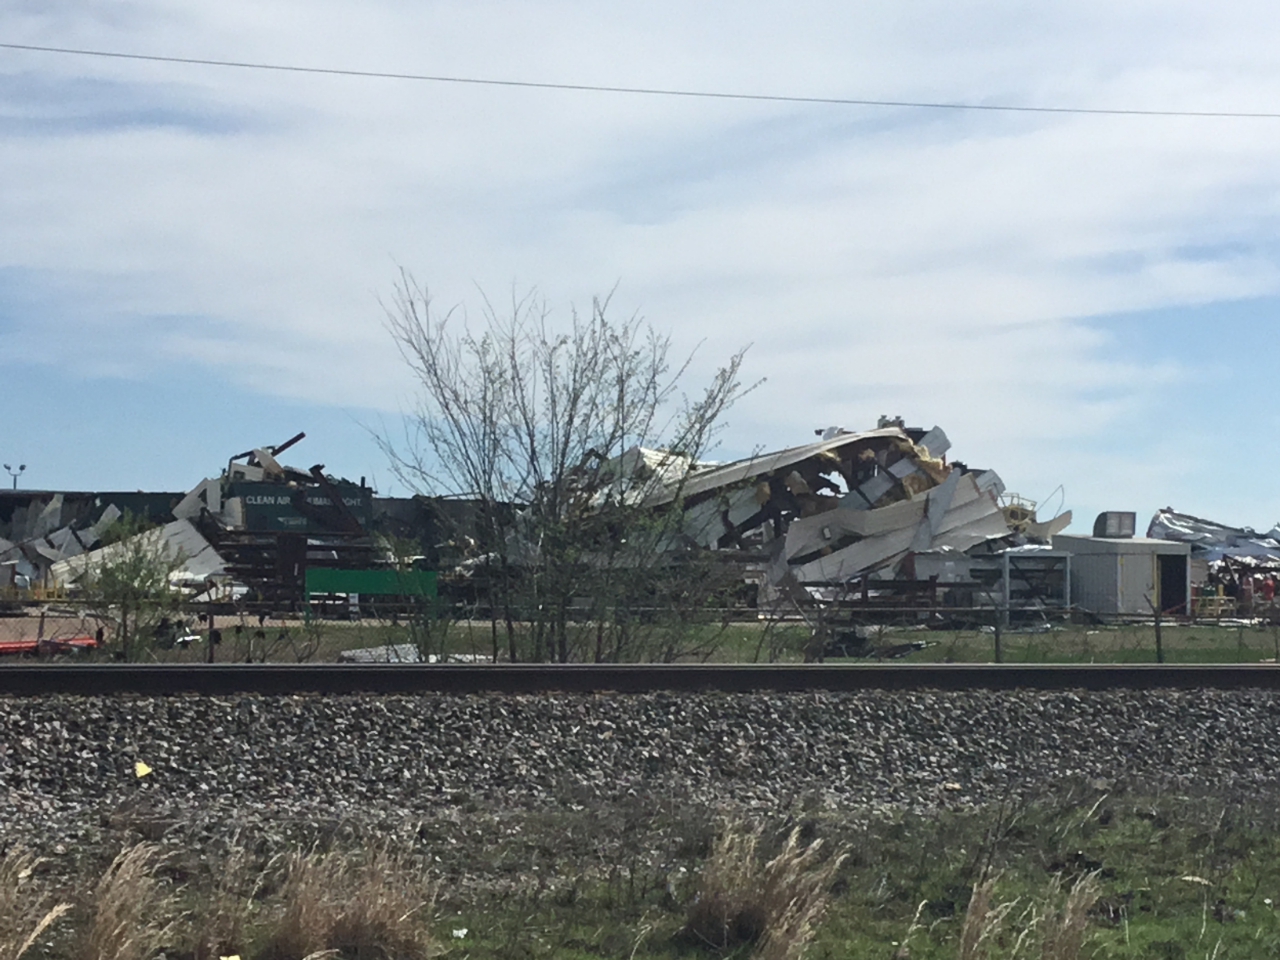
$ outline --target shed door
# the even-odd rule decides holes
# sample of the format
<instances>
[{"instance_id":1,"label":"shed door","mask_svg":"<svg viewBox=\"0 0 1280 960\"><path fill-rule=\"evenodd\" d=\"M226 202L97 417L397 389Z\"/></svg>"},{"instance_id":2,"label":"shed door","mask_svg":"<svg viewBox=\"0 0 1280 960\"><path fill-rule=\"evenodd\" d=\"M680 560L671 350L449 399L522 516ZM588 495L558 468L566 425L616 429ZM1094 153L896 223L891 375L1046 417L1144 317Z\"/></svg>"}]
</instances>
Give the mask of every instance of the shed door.
<instances>
[{"instance_id":1,"label":"shed door","mask_svg":"<svg viewBox=\"0 0 1280 960\"><path fill-rule=\"evenodd\" d=\"M1178 555L1158 555L1159 571L1159 602L1161 610L1166 613L1182 614L1186 612L1187 602L1187 557Z\"/></svg>"}]
</instances>

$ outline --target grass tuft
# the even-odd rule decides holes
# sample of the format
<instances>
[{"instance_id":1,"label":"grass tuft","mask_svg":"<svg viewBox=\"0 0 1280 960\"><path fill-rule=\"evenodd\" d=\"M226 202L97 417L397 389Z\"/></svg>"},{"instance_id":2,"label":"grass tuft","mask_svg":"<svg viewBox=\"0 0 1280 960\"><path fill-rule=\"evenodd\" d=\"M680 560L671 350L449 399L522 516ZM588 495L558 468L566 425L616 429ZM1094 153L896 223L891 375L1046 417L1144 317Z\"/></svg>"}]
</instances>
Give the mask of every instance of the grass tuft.
<instances>
[{"instance_id":1,"label":"grass tuft","mask_svg":"<svg viewBox=\"0 0 1280 960\"><path fill-rule=\"evenodd\" d=\"M1043 960L1078 960L1082 953L1088 931L1089 912L1099 899L1100 888L1096 874L1087 874L1077 881L1068 894L1061 910L1045 917L1042 922L1043 931L1041 940Z\"/></svg>"},{"instance_id":2,"label":"grass tuft","mask_svg":"<svg viewBox=\"0 0 1280 960\"><path fill-rule=\"evenodd\" d=\"M1041 960L1080 960L1089 929L1089 912L1098 900L1100 888L1095 874L1087 874L1074 884L1065 899L1061 900L1061 884L1055 880L1042 900L1039 896L1019 916L1012 926L1023 928L1016 938L1010 955L1018 955L1023 944L1038 935ZM962 924L957 955L958 960L984 960L991 955L992 946L1002 941L1010 915L1019 901L996 903L994 898L995 877L975 886Z\"/></svg>"},{"instance_id":3,"label":"grass tuft","mask_svg":"<svg viewBox=\"0 0 1280 960\"><path fill-rule=\"evenodd\" d=\"M682 931L684 938L723 952L753 943L753 956L762 960L798 960L805 952L826 909L831 881L846 856L842 853L823 860L821 839L802 846L798 829L790 833L777 856L763 863L759 853L761 830L732 822L723 829L700 876L698 893Z\"/></svg>"},{"instance_id":4,"label":"grass tuft","mask_svg":"<svg viewBox=\"0 0 1280 960\"><path fill-rule=\"evenodd\" d=\"M148 960L159 951L171 930L172 899L155 875L160 861L157 848L152 844L142 843L121 851L92 889L91 915L81 937L78 953L79 960Z\"/></svg>"},{"instance_id":5,"label":"grass tuft","mask_svg":"<svg viewBox=\"0 0 1280 960\"><path fill-rule=\"evenodd\" d=\"M251 870L249 854L241 845L233 844L216 876L203 908L196 910L189 922L188 932L192 960L218 960L221 956L242 955L248 950L254 899L260 888L262 877Z\"/></svg>"},{"instance_id":6,"label":"grass tuft","mask_svg":"<svg viewBox=\"0 0 1280 960\"><path fill-rule=\"evenodd\" d=\"M974 886L961 928L960 941L957 954L958 960L984 960L990 955L991 945L999 940L1009 914L1017 904L1017 900L999 904L995 902L993 896L996 878L992 877Z\"/></svg>"},{"instance_id":7,"label":"grass tuft","mask_svg":"<svg viewBox=\"0 0 1280 960\"><path fill-rule=\"evenodd\" d=\"M286 859L284 880L280 892L281 908L265 949L265 960L300 960L328 950L327 931L332 899L340 895L333 886L333 878L342 872L342 866L333 857L312 853L293 853Z\"/></svg>"},{"instance_id":8,"label":"grass tuft","mask_svg":"<svg viewBox=\"0 0 1280 960\"><path fill-rule=\"evenodd\" d=\"M18 960L56 920L70 910L70 905L63 903L50 906L47 899L37 892L31 879L38 860L34 855L24 849L13 849L0 860L0 960Z\"/></svg>"},{"instance_id":9,"label":"grass tuft","mask_svg":"<svg viewBox=\"0 0 1280 960\"><path fill-rule=\"evenodd\" d=\"M340 855L294 854L288 861L281 894L282 908L266 948L264 960L318 960L323 956L341 956L350 960L412 960L431 957L437 952L435 942L424 925L422 914L434 900L434 888L424 875L400 857L380 849L361 862Z\"/></svg>"},{"instance_id":10,"label":"grass tuft","mask_svg":"<svg viewBox=\"0 0 1280 960\"><path fill-rule=\"evenodd\" d=\"M988 880L974 886L966 911L961 929L960 942L957 954L958 960L980 960L986 954L985 945L995 931L997 917L992 908L992 895L994 887L994 880Z\"/></svg>"}]
</instances>

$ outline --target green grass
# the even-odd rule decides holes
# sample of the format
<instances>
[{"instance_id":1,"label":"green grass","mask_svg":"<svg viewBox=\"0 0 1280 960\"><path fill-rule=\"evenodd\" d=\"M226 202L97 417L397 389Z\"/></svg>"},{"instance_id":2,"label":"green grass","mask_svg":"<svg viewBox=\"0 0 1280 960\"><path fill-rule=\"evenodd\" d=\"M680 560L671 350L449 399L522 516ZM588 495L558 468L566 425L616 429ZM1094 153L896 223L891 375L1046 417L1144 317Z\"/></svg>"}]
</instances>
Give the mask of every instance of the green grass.
<instances>
[{"instance_id":1,"label":"green grass","mask_svg":"<svg viewBox=\"0 0 1280 960\"><path fill-rule=\"evenodd\" d=\"M1012 809L904 817L859 828L818 819L816 831L852 845L853 856L840 870L829 911L807 956L811 958L891 957L905 944L914 960L955 960L963 917L974 885L983 876L995 876L994 901L1012 905L1002 934L992 940L992 958L1012 957L1018 936L1027 932L1020 956L1034 956L1038 928L1029 924L1059 911L1074 880L1096 872L1102 895L1090 911L1085 956L1115 958L1268 957L1280 956L1280 921L1272 904L1280 902L1280 839L1268 809L1245 813L1235 802L1143 799L1084 792L1058 801ZM457 904L448 924L468 929L465 955L473 958L604 957L692 958L715 955L676 939L692 887L689 883L659 884L651 878L634 891L596 881L525 894L494 904ZM691 877L699 862L686 863Z\"/></svg>"},{"instance_id":2,"label":"green grass","mask_svg":"<svg viewBox=\"0 0 1280 960\"><path fill-rule=\"evenodd\" d=\"M1280 814L1274 793L1193 798L1093 785L1066 786L1033 802L875 817L803 801L787 816L765 822L760 853L770 858L798 826L804 844L821 838L825 850L850 852L827 886L831 901L806 956L815 960L908 956L916 960L956 960L964 917L976 884L993 877L992 903L1007 910L1003 924L989 939L990 959L1042 956L1038 940L1078 879L1092 874L1100 891L1087 912L1085 956L1098 960L1280 957ZM411 886L368 887L368 930L401 943L438 944L452 957L476 960L532 960L536 958L692 960L750 954L749 946L723 955L679 936L694 906L699 873L708 862L717 821L710 812L669 802L639 802L628 808L540 811L474 811L407 829L396 838L345 830L327 849L360 865L383 843L403 869L380 868L368 878L401 877ZM195 960L193 932L208 928L200 911L230 908L212 893L224 871L219 859L179 847L163 853L173 866L160 876L165 896L177 896L185 906L177 923L164 920L156 942L170 959ZM35 960L76 960L98 875L114 851L105 848L72 883L48 861L32 875L31 903L72 895L82 906L32 949ZM269 879L287 859L260 839L247 846L268 878L245 903L247 928L238 940L244 960L267 960L273 925L281 917L289 886ZM311 850L317 838L298 838L294 850ZM422 910L388 906L423 902ZM141 916L135 926L163 921ZM428 867L420 878L411 863Z\"/></svg>"},{"instance_id":3,"label":"green grass","mask_svg":"<svg viewBox=\"0 0 1280 960\"><path fill-rule=\"evenodd\" d=\"M1135 663L1157 662L1155 634L1152 625L1110 626L1062 625L1043 631L1005 631L1002 637L1003 661L1011 663ZM1208 624L1163 626L1162 639L1166 663L1213 663L1256 662L1276 658L1280 650L1280 629L1271 626L1253 627L1231 627ZM884 644L903 643L924 639L932 644L926 649L912 654L907 660L923 662L986 662L994 659L994 635L989 632L961 631L886 631Z\"/></svg>"},{"instance_id":4,"label":"green grass","mask_svg":"<svg viewBox=\"0 0 1280 960\"><path fill-rule=\"evenodd\" d=\"M342 650L414 642L414 634L408 626L370 618L356 621L318 620L307 622L298 617L270 618L260 626L256 617L240 620L241 631L235 632L236 620L226 617L216 619L224 641L214 652L219 662L245 662L249 656L291 662L300 655L316 662L333 661ZM714 648L707 658L713 662L740 662L799 661L809 634L804 625L745 623L691 625L681 630L681 645L690 648ZM471 658L490 659L493 651L493 630L487 620L438 624L428 646L431 651ZM163 662L201 662L207 657L207 647L201 643L185 648L151 651L151 655ZM506 658L506 637L502 627L498 629L500 658ZM526 643L527 625L517 624L522 645ZM703 661L703 655L682 659Z\"/></svg>"},{"instance_id":5,"label":"green grass","mask_svg":"<svg viewBox=\"0 0 1280 960\"><path fill-rule=\"evenodd\" d=\"M260 625L256 616L223 617L216 621L224 639L215 656L222 662L311 660L317 662L333 661L343 650L413 641L414 633L407 625L382 619L304 621L300 616L268 617ZM1157 660L1153 625L1102 625L1056 624L1036 630L1010 629L1002 633L1003 661L1010 663L1143 663ZM682 660L730 663L801 662L810 636L808 626L798 621L771 623L749 620L744 622L688 624L664 633L655 630L647 642L656 652L659 636L673 637L680 648L702 651ZM1161 630L1166 663L1247 663L1280 658L1280 626L1223 626L1205 623L1192 625L1168 624ZM887 627L876 634L871 646L882 647L925 641L928 646L903 658L905 662L991 662L994 658L994 634L989 630L950 631ZM433 623L430 650L473 658L489 658L493 653L494 629L487 620ZM181 649L149 649L144 657L169 662L203 661L208 654L204 643ZM0 640L35 637L38 618L0 619ZM97 625L71 616L47 621L46 636L92 633ZM591 651L592 626L584 623L575 628L581 633L580 649ZM498 625L499 656L506 657L505 629ZM515 625L523 646L528 646L528 624ZM191 618L191 626L203 636L208 628Z\"/></svg>"},{"instance_id":6,"label":"green grass","mask_svg":"<svg viewBox=\"0 0 1280 960\"><path fill-rule=\"evenodd\" d=\"M304 622L298 618L269 620L260 628L254 618L236 635L228 618L219 622L225 642L216 652L220 662L243 662L251 649L256 660L266 651L271 659L292 660L300 650L314 661L333 661L342 650L412 641L408 627L378 620ZM1066 625L1039 632L1005 631L1002 637L1003 661L1011 663L1143 663L1156 661L1154 629L1149 625L1127 626ZM1162 639L1167 663L1215 663L1256 662L1277 658L1278 629L1274 627L1225 627L1210 625L1164 626ZM751 622L689 627L691 647L717 644L709 662L801 662L809 631L801 624L787 623L770 626ZM994 658L994 636L991 632L889 629L873 642L878 647L924 640L930 645L903 658L903 662L991 662ZM492 652L492 633L488 622L450 623L430 646L451 655L488 658ZM155 651L160 660L179 662L202 660L207 650L201 645L184 650ZM504 641L499 647L505 657Z\"/></svg>"}]
</instances>

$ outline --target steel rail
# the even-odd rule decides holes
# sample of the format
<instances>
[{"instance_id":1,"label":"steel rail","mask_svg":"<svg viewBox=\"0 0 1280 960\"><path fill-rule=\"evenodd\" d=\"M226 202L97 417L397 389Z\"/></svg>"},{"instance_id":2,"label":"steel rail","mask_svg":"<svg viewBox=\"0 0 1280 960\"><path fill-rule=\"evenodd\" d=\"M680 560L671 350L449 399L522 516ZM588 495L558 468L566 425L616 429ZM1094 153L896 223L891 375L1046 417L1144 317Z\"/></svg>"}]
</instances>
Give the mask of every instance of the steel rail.
<instances>
[{"instance_id":1,"label":"steel rail","mask_svg":"<svg viewBox=\"0 0 1280 960\"><path fill-rule=\"evenodd\" d=\"M0 696L74 695L395 694L432 693L457 694L569 692L580 693L607 692L634 694L662 691L793 692L880 690L989 690L1236 689L1280 690L1280 666L1272 664L1158 665L878 664L844 665L491 665L359 664L178 665L14 664L0 667Z\"/></svg>"}]
</instances>

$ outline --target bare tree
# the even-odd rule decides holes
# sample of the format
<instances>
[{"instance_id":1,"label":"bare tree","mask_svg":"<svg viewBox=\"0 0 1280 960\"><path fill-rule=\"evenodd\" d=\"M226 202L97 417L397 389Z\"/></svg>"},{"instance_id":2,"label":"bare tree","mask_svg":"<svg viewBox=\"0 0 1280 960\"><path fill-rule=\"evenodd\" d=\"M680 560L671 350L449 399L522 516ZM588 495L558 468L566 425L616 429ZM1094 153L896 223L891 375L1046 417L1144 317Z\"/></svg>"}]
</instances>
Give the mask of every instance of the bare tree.
<instances>
[{"instance_id":1,"label":"bare tree","mask_svg":"<svg viewBox=\"0 0 1280 960\"><path fill-rule=\"evenodd\" d=\"M472 328L458 309L435 313L428 292L403 271L387 313L387 326L421 390L402 444L379 438L399 478L416 489L437 496L476 499L481 556L470 566L483 583L495 629L502 623L509 659L625 659L643 656L631 641L640 609L703 593L714 578L701 577L690 590L691 554L680 542L681 498L656 506L649 496L658 489L681 484L711 448L725 412L745 391L739 379L744 350L733 354L702 390L691 397L681 390L693 357L673 358L672 340L635 315L620 322L608 314L609 298L593 300L589 316L573 311L563 327L556 326L546 304L532 295L515 297L502 315L486 299L481 323Z\"/></svg>"}]
</instances>

